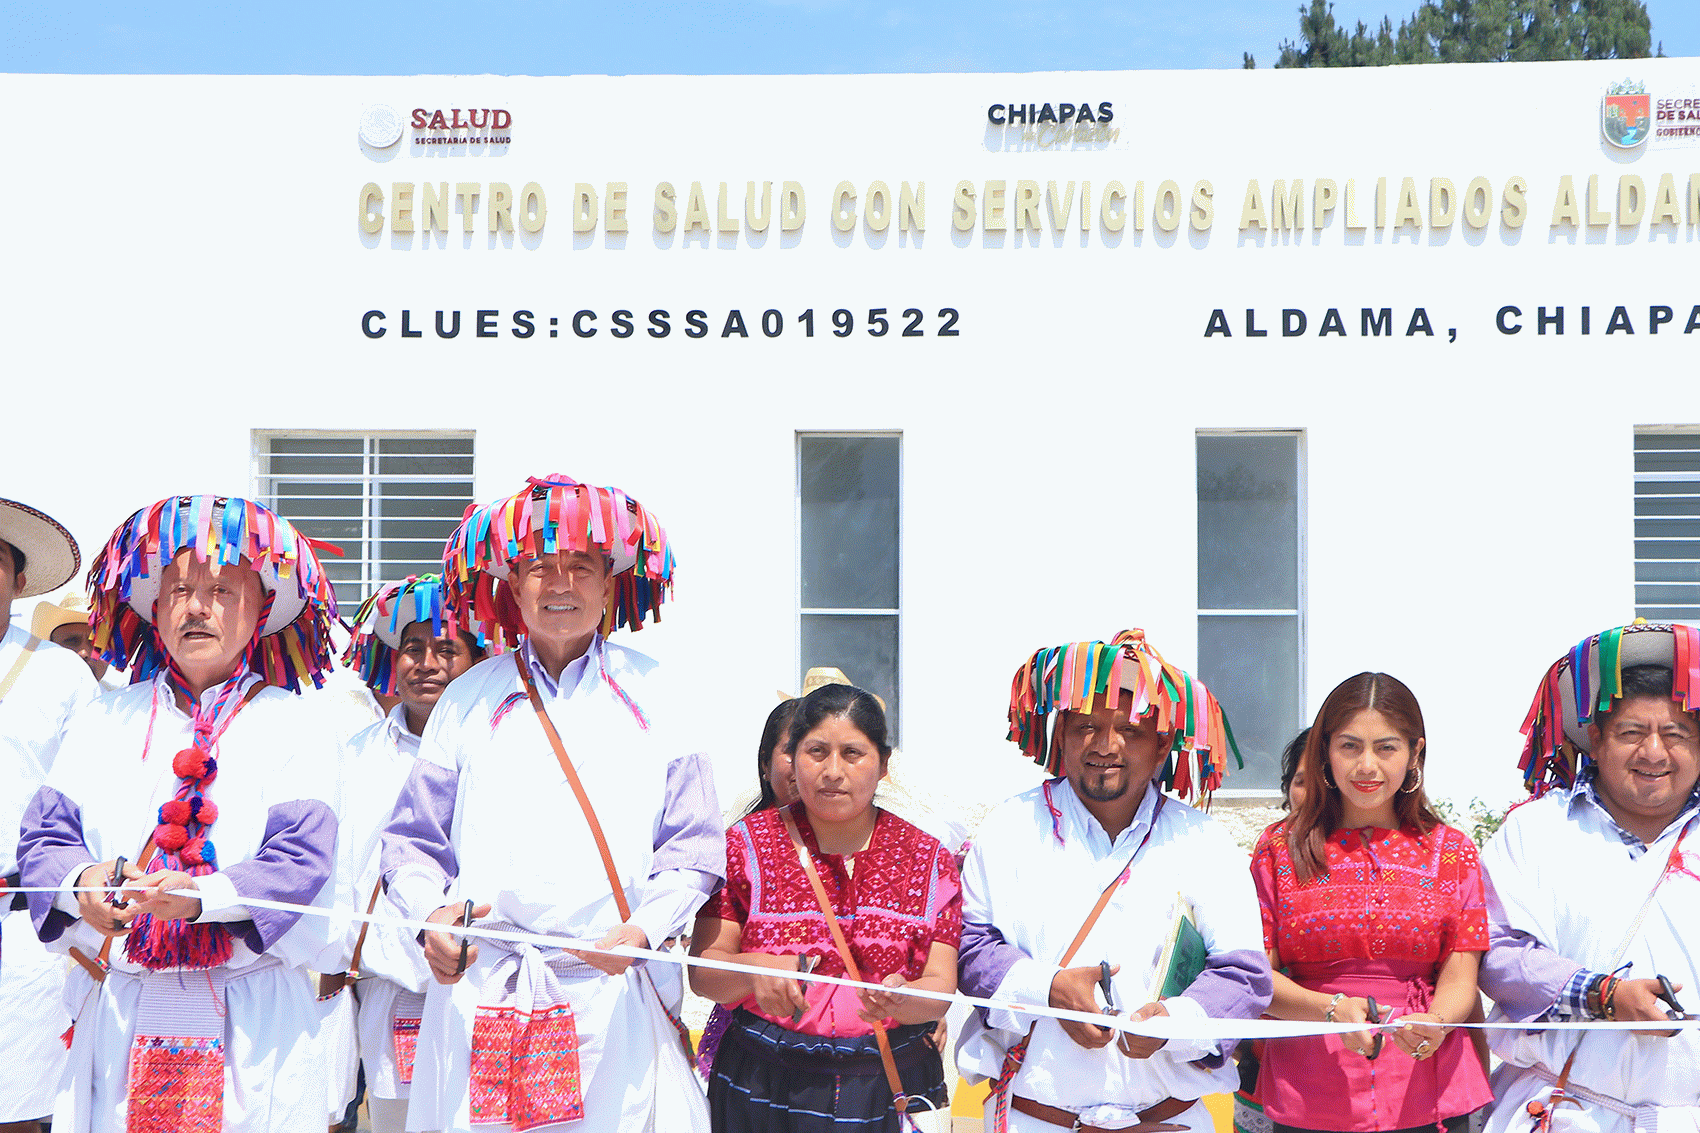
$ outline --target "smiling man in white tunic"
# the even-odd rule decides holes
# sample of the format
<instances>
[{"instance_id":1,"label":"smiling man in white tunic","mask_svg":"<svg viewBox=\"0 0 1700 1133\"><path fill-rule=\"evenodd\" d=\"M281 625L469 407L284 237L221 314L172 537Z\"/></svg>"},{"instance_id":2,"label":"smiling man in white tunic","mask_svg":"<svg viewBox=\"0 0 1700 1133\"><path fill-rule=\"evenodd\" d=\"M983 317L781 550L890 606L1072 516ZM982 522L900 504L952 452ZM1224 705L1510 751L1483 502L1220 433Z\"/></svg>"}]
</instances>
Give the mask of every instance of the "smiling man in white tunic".
<instances>
[{"instance_id":1,"label":"smiling man in white tunic","mask_svg":"<svg viewBox=\"0 0 1700 1133\"><path fill-rule=\"evenodd\" d=\"M0 498L0 707L0 876L13 885L18 881L13 835L29 801L52 767L64 722L98 694L88 670L71 652L47 643L45 634L26 633L9 623L13 599L49 593L72 579L81 561L74 538L57 521L28 505ZM0 897L0 917L4 918L4 944L0 948L0 1047L8 1061L8 1073L0 1077L0 1133L35 1133L51 1109L65 1053L60 1037L68 1020L63 1006L64 962L41 947L26 916L5 914L25 907L23 896Z\"/></svg>"},{"instance_id":2,"label":"smiling man in white tunic","mask_svg":"<svg viewBox=\"0 0 1700 1133\"><path fill-rule=\"evenodd\" d=\"M677 997L678 969L607 954L458 937L451 929L470 911L482 928L523 930L596 945L654 947L680 932L724 878L724 838L707 758L679 738L653 660L604 640L604 633L657 614L673 575L673 557L660 523L626 494L557 476L533 479L516 495L470 512L445 549L445 585L458 617L497 647L519 638L515 651L482 662L452 685L433 708L414 767L383 840L383 871L392 896L412 917L440 923L446 931L424 933L424 954L434 977L421 1022L407 1122L409 1130L529 1129L567 1124L586 1133L686 1133L706 1118L706 1103L665 1003Z\"/></svg>"},{"instance_id":3,"label":"smiling man in white tunic","mask_svg":"<svg viewBox=\"0 0 1700 1133\"><path fill-rule=\"evenodd\" d=\"M116 900L101 892L32 894L29 905L41 940L76 960L65 997L75 1019L68 1069L53 1117L60 1133L214 1133L219 1130L285 1133L324 1127L324 1091L316 1041L318 1017L306 973L330 940L326 918L264 908L259 901L328 907L335 898L336 744L294 692L326 671L334 598L311 547L288 523L258 504L230 497L170 497L131 515L96 558L89 575L94 643L110 664L133 671L134 683L79 712L67 726L54 767L25 814L18 854L25 886L106 887L118 872L132 884Z\"/></svg>"},{"instance_id":4,"label":"smiling man in white tunic","mask_svg":"<svg viewBox=\"0 0 1700 1133\"><path fill-rule=\"evenodd\" d=\"M1480 981L1497 1006L1490 1022L1617 1020L1646 1024L1630 1031L1490 1031L1492 1046L1504 1063L1493 1078L1496 1103L1488 1122L1489 1133L1566 1130L1600 1133L1700 1131L1700 1031L1665 1027L1675 1010L1700 1010L1700 672L1700 628L1640 622L1586 638L1548 669L1523 727L1528 738L1521 765L1534 801L1513 810L1481 856L1488 888L1491 943Z\"/></svg>"},{"instance_id":5,"label":"smiling man in white tunic","mask_svg":"<svg viewBox=\"0 0 1700 1133\"><path fill-rule=\"evenodd\" d=\"M1056 777L994 809L975 836L963 870L964 924L959 987L967 994L1133 1018L1256 1018L1270 1002L1272 984L1257 902L1245 854L1206 816L1165 793L1206 795L1219 783L1232 742L1219 706L1202 684L1166 662L1136 628L1106 641L1079 642L1037 651L1015 675L1010 704L1010 738ZM1089 1024L977 1009L957 1050L958 1067L970 1080L993 1079L985 1127L993 1133L1051 1133L1055 1130L1212 1130L1213 1123L1200 1098L1237 1088L1231 1041L1136 1037Z\"/></svg>"}]
</instances>

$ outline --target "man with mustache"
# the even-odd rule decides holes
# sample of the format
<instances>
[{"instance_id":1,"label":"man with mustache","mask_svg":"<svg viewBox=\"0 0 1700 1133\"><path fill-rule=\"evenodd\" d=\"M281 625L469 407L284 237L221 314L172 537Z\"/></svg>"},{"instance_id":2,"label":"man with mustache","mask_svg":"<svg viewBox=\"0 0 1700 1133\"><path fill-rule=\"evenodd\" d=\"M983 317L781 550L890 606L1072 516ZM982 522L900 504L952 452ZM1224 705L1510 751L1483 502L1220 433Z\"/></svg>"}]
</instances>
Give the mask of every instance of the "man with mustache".
<instances>
[{"instance_id":1,"label":"man with mustache","mask_svg":"<svg viewBox=\"0 0 1700 1133\"><path fill-rule=\"evenodd\" d=\"M94 892L31 894L30 909L41 940L74 960L66 999L77 1007L66 1078L52 1120L61 1133L117 1133L121 1130L292 1132L323 1126L325 1097L316 1005L304 971L319 965L330 938L327 918L265 908L262 901L328 907L333 903L338 778L335 741L295 693L326 672L335 598L311 546L289 523L260 505L236 498L186 496L163 499L126 519L96 558L89 575L94 643L109 664L133 671L133 684L86 707L68 723L54 767L25 814L18 854L25 886L74 886ZM130 884L122 893L108 893L116 875Z\"/></svg>"},{"instance_id":2,"label":"man with mustache","mask_svg":"<svg viewBox=\"0 0 1700 1133\"><path fill-rule=\"evenodd\" d=\"M341 757L344 776L341 846L354 883L343 899L363 909L375 902L378 912L400 912L374 892L379 878L379 836L419 752L420 738L433 709L449 685L483 659L487 652L446 603L441 577L428 573L388 585L364 602L355 620L359 632L343 658L376 695L400 698L387 716L353 736ZM346 971L354 1050L365 1072L367 1106L375 1133L402 1133L413 1070L413 1046L430 973L412 933L357 923L351 928L343 968L352 960L356 970ZM339 1119L356 1086L354 1061L332 1067L332 1114ZM329 976L320 983L324 995L343 981Z\"/></svg>"},{"instance_id":3,"label":"man with mustache","mask_svg":"<svg viewBox=\"0 0 1700 1133\"><path fill-rule=\"evenodd\" d=\"M1167 795L1207 796L1220 780L1232 742L1219 706L1203 684L1165 661L1137 628L1106 641L1080 642L1039 650L1016 673L1011 694L1008 737L1056 777L1007 801L988 815L974 838L963 869L963 930L960 987L967 994L1094 1013L1112 1010L1140 1021L1154 1016L1256 1018L1270 1002L1272 983L1257 901L1243 852L1207 816ZM1055 1130L1214 1130L1201 1097L1237 1088L1231 1041L1146 1038L1088 1024L978 1008L965 1028L956 1059L965 1077L994 1080L985 1126L990 1133L1051 1133ZM1195 961L1166 982L1156 968L1179 900L1185 898L1200 938ZM1114 1002L1099 1002L1099 986Z\"/></svg>"},{"instance_id":4,"label":"man with mustache","mask_svg":"<svg viewBox=\"0 0 1700 1133\"><path fill-rule=\"evenodd\" d=\"M16 501L0 500L0 669L0 878L17 885L16 845L12 836L29 800L52 768L64 722L99 693L88 671L73 653L46 644L46 632L29 634L10 623L13 600L50 592L70 581L80 564L80 553L68 530L46 514ZM5 1052L12 1072L0 1077L0 1133L36 1133L51 1108L65 1052L59 1037L68 1020L61 1004L64 961L43 950L24 915L6 916L7 911L25 908L24 896L0 897L5 945L0 950L0 1050Z\"/></svg>"},{"instance_id":5,"label":"man with mustache","mask_svg":"<svg viewBox=\"0 0 1700 1133\"><path fill-rule=\"evenodd\" d=\"M417 1130L526 1129L572 1123L577 1133L688 1133L708 1110L664 1003L677 999L680 975L673 965L636 963L625 957L456 935L469 909L479 925L615 946L656 947L681 932L724 878L724 835L707 757L680 737L681 722L649 658L606 640L605 634L657 614L674 577L672 551L659 521L624 493L558 475L533 479L516 495L470 511L445 548L444 573L450 606L463 626L477 626L482 640L518 646L478 665L448 688L432 711L417 758L383 838L382 871L390 893L411 916L443 926L422 936L431 976L420 1031L406 1126Z\"/></svg>"},{"instance_id":6,"label":"man with mustache","mask_svg":"<svg viewBox=\"0 0 1700 1133\"><path fill-rule=\"evenodd\" d=\"M1607 1020L1643 1024L1628 1031L1535 1031L1512 1027L1487 1032L1502 1065L1493 1077L1495 1103L1485 1127L1492 1133L1561 1127L1620 1133L1638 1129L1695 1128L1700 1122L1700 1031L1664 1027L1675 1012L1700 1008L1700 736L1700 628L1640 622L1587 637L1550 666L1522 728L1527 738L1521 765L1532 800L1513 809L1483 852L1491 946L1482 964L1481 987L1497 1004L1490 1022Z\"/></svg>"}]
</instances>

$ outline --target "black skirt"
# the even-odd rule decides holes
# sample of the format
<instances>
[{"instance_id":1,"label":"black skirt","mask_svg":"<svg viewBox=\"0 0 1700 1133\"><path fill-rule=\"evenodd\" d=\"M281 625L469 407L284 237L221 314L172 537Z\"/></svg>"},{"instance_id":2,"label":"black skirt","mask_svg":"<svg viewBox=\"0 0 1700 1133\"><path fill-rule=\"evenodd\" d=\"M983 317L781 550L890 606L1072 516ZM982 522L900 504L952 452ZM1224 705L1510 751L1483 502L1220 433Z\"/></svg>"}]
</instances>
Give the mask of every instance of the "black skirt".
<instances>
[{"instance_id":1,"label":"black skirt","mask_svg":"<svg viewBox=\"0 0 1700 1133\"><path fill-rule=\"evenodd\" d=\"M834 1037L800 1034L740 1009L735 1012L714 1061L708 1096L713 1133L899 1133L899 1119L873 1036ZM949 1104L941 1054L931 1041L935 1024L898 1026L887 1032L900 1078L907 1095L923 1097L942 1110ZM926 1107L912 1100L911 1112Z\"/></svg>"}]
</instances>

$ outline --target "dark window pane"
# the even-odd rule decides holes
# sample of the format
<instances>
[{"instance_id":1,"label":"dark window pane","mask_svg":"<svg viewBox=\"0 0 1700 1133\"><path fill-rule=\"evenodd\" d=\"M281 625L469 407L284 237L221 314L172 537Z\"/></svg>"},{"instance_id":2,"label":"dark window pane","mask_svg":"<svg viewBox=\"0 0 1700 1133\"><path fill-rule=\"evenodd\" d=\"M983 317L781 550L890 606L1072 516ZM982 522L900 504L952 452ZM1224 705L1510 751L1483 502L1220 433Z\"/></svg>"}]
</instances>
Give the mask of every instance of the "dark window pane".
<instances>
[{"instance_id":1,"label":"dark window pane","mask_svg":"<svg viewBox=\"0 0 1700 1133\"><path fill-rule=\"evenodd\" d=\"M1198 605L1204 609L1296 609L1298 600L1298 448L1296 436L1229 436L1198 436L1197 445L1198 541Z\"/></svg>"},{"instance_id":2,"label":"dark window pane","mask_svg":"<svg viewBox=\"0 0 1700 1133\"><path fill-rule=\"evenodd\" d=\"M809 436L800 439L801 547L801 604L807 608L896 608L898 604L898 539L900 527L899 474L900 439L896 437L839 437Z\"/></svg>"},{"instance_id":3,"label":"dark window pane","mask_svg":"<svg viewBox=\"0 0 1700 1133\"><path fill-rule=\"evenodd\" d=\"M1657 561L1655 562L1637 562L1635 566L1636 582L1673 582L1700 583L1700 562L1685 562ZM1696 587L1696 593L1700 595L1700 587Z\"/></svg>"},{"instance_id":4,"label":"dark window pane","mask_svg":"<svg viewBox=\"0 0 1700 1133\"><path fill-rule=\"evenodd\" d=\"M885 703L892 744L897 744L899 713L898 690L898 617L883 615L803 615L801 630L801 669L796 687L801 688L803 676L810 667L829 666L841 669L857 686L882 698Z\"/></svg>"},{"instance_id":5,"label":"dark window pane","mask_svg":"<svg viewBox=\"0 0 1700 1133\"><path fill-rule=\"evenodd\" d=\"M1281 750L1305 724L1299 676L1298 622L1296 617L1199 617L1199 675L1221 703L1247 766L1237 769L1230 753L1225 787L1279 789Z\"/></svg>"}]
</instances>

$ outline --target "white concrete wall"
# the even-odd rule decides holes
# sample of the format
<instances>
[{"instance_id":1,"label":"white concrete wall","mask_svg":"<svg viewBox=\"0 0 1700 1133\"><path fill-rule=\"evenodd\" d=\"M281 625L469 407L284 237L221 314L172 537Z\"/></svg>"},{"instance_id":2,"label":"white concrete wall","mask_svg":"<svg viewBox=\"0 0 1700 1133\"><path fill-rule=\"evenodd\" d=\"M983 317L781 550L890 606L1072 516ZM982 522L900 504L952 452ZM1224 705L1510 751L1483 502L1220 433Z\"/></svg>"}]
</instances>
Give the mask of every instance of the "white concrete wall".
<instances>
[{"instance_id":1,"label":"white concrete wall","mask_svg":"<svg viewBox=\"0 0 1700 1133\"><path fill-rule=\"evenodd\" d=\"M1191 668L1195 652L1194 439L1197 428L1304 428L1308 473L1308 704L1365 667L1390 670L1414 687L1428 716L1434 794L1513 796L1519 725L1543 667L1581 635L1632 616L1631 437L1635 424L1699 421L1692 334L1694 224L1549 226L1559 177L1674 174L1682 194L1700 151L1665 148L1624 156L1601 141L1597 109L1606 84L1632 71L1656 93L1700 85L1700 63L1669 61L1369 70L762 78L362 78L0 77L3 104L39 109L7 146L2 320L9 401L2 493L42 506L75 529L89 554L127 512L171 491L252 492L252 429L477 429L477 494L492 499L549 470L626 487L664 520L679 549L677 601L631 644L694 674L727 796L747 785L749 754L774 692L796 682L795 431L897 429L904 435L903 670L909 774L980 799L1026 780L1002 734L1009 675L1033 647L1142 625L1170 658ZM1430 177L1528 181L1528 223L1346 231L1342 205L1321 230L1271 236L1238 228L1247 179L1356 179L1360 191L1414 176L1427 214ZM362 184L438 180L543 184L551 210L542 236L489 241L481 202L476 235L362 237L356 219ZM1109 179L1144 183L1146 215L1122 231L1014 233L954 232L949 211L958 180L1093 180L1094 206ZM809 216L797 235L660 235L651 224L655 183L730 188L738 213L746 180L803 183ZM515 119L506 151L365 151L355 138L360 112L370 105L509 108ZM985 122L991 102L1114 101L1117 142L1058 150L1022 149ZM833 230L833 186L926 181L926 235ZM1158 232L1149 215L1158 182L1214 184L1216 216L1208 231ZM574 182L629 184L629 236L571 231ZM871 307L961 310L961 338L868 338L863 320ZM1362 307L1427 308L1437 337L1358 338ZM672 311L671 337L610 338L614 309ZM1310 336L1244 338L1247 306L1269 327L1287 306L1309 313ZM510 337L511 311L559 317L559 339ZM1535 305L1567 307L1570 335L1535 335ZM437 341L428 324L435 309L463 311L461 337ZM474 339L469 322L478 308L501 310L501 338ZM595 338L573 338L567 322L581 307L599 312ZM1314 337L1327 307L1345 315L1349 338ZM785 312L786 332L769 341L755 327L767 307ZM1635 335L1601 333L1618 303L1634 315ZM743 311L751 339L718 337L730 307ZM1523 334L1498 334L1495 311L1523 307ZM710 337L685 339L682 314L707 310ZM830 311L858 311L852 338L831 337ZM1679 311L1656 337L1644 325L1654 302ZM384 339L360 334L367 309L387 312ZM1219 306L1234 337L1202 337ZM813 307L817 337L800 338L796 315ZM1580 305L1593 306L1593 335L1574 333ZM427 335L399 339L402 308Z\"/></svg>"}]
</instances>

